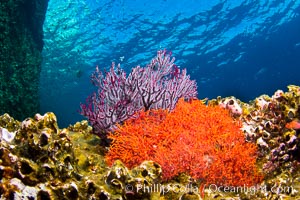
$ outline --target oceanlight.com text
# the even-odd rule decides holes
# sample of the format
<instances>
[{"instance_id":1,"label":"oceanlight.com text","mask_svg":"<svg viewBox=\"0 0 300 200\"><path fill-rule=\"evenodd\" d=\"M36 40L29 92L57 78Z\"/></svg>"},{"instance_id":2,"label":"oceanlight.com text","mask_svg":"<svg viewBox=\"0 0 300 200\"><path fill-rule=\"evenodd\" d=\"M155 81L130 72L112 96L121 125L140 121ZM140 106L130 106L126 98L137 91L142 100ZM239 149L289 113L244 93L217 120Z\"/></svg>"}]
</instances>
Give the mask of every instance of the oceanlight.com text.
<instances>
[{"instance_id":1,"label":"oceanlight.com text","mask_svg":"<svg viewBox=\"0 0 300 200\"><path fill-rule=\"evenodd\" d=\"M125 186L126 193L127 192L140 193L160 193L163 195L170 192L177 193L187 193L204 194L205 190L210 192L211 193L221 193L219 192L228 193L247 193L253 195L256 193L261 192L265 192L269 191L273 193L278 194L290 193L294 190L292 186L274 186L270 188L267 190L266 186L258 187L260 186L250 186L250 187L246 185L240 186L221 186L214 184L205 185L201 187L200 188L194 185L190 184L184 186L180 184L169 184L165 185L161 184L157 184L147 185L139 184L134 187L134 186L129 184Z\"/></svg>"}]
</instances>

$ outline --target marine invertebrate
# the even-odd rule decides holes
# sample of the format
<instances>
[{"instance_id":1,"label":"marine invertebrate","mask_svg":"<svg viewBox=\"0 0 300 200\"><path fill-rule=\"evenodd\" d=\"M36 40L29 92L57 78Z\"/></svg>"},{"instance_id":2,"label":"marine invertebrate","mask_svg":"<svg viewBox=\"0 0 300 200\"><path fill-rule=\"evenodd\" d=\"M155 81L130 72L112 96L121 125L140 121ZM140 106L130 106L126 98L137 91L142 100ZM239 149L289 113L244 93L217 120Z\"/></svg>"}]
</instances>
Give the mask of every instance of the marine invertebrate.
<instances>
[{"instance_id":1,"label":"marine invertebrate","mask_svg":"<svg viewBox=\"0 0 300 200\"><path fill-rule=\"evenodd\" d=\"M261 109L253 101L248 104L242 103L243 114L230 122L239 126L242 124L246 135L252 134L253 138L249 138L253 143L257 142L266 145L257 147L259 155L258 166L263 168L263 172L268 174L264 177L264 181L254 187L225 187L243 182L243 177L247 177L248 173L243 170L251 169L251 165L244 166L250 158L243 152L245 147L238 147L230 152L239 156L237 163L230 155L224 154L230 151L234 137L227 143L228 138L234 129L224 134L228 129L222 128L223 122L228 120L218 110L210 116L207 112L215 109L198 109L194 101L190 103L180 101L176 109L170 113L165 110L151 110L148 114L139 115L136 120L140 119L140 130L144 129L148 134L141 135L136 141L137 145L133 150L133 154L145 150L144 146L152 149L151 153L155 153L164 165L163 169L157 162L147 161L130 170L117 160L110 169L104 162L103 155L105 148L98 143L102 140L95 135L90 134L91 128L86 121L79 122L65 129L59 129L55 115L51 112L44 115L35 114L34 118L28 118L21 123L6 114L0 116L0 172L1 176L0 189L0 199L7 199L162 199L200 199L204 194L206 199L224 198L245 199L264 199L268 198L283 199L299 199L300 195L298 188L300 184L299 173L299 134L298 123L293 124L299 120L300 91L299 86L289 86L289 91L284 93L278 98L265 98L269 107ZM210 139L208 133L215 131L220 136L213 140L218 143L200 143L193 137L186 137L187 130L198 131L198 126L207 130L203 136L204 140ZM170 174L175 172L174 168L183 173L170 180L160 180L165 168L173 170ZM212 191L202 183L209 180L218 183L227 183L219 187L221 191ZM202 177L196 180L189 177L195 169L195 179L203 170L209 178ZM202 153L201 149L209 149L210 144L214 154ZM161 149L166 149L159 156L156 152ZM188 162L195 164L197 159L201 164L192 166ZM155 144L153 137L159 141L165 142ZM190 125L201 119L201 124ZM173 137L169 135L172 132L179 137ZM196 147L202 148L197 151L192 151ZM237 177L232 183L230 177ZM221 172L229 172L224 177ZM124 147L131 145L130 140ZM173 138L180 138L176 143ZM228 166L225 171L221 166ZM14 137L5 136L12 133ZM172 118L178 120L171 123ZM180 105L183 110L179 112ZM171 118L171 113L176 113ZM237 170L231 173L233 168ZM148 120L153 117L152 121Z\"/></svg>"},{"instance_id":2,"label":"marine invertebrate","mask_svg":"<svg viewBox=\"0 0 300 200\"><path fill-rule=\"evenodd\" d=\"M260 160L262 160L264 173L271 177L285 170L293 173L299 166L299 139L298 137L300 125L299 120L300 90L298 86L290 85L287 92L283 92L282 90L278 90L270 97L266 95L262 95L248 104L243 104L245 111L241 118L243 122L243 130L248 140L257 143L260 154Z\"/></svg>"},{"instance_id":3,"label":"marine invertebrate","mask_svg":"<svg viewBox=\"0 0 300 200\"><path fill-rule=\"evenodd\" d=\"M242 113L242 109L238 100L234 97L228 97L219 102L219 106L223 108L225 108L229 110L233 116L240 116Z\"/></svg>"},{"instance_id":4,"label":"marine invertebrate","mask_svg":"<svg viewBox=\"0 0 300 200\"><path fill-rule=\"evenodd\" d=\"M228 111L218 106L208 106L204 104L199 100L194 100L187 102L181 99L178 103L175 109L171 112L164 110L151 110L146 112L142 111L138 118L125 121L124 125L119 125L115 133L108 136L112 139L112 144L106 157L107 163L111 163L118 158L130 168L139 164L144 160L153 160L161 165L164 179L169 179L181 173L187 173L196 179L200 179L207 183L238 185L248 184L251 185L260 181L261 177L258 172L256 166L256 146L245 141L243 132L239 129L242 127L238 120L234 121L230 116Z\"/></svg>"},{"instance_id":5,"label":"marine invertebrate","mask_svg":"<svg viewBox=\"0 0 300 200\"><path fill-rule=\"evenodd\" d=\"M296 129L296 130L300 129L300 124L299 120L294 120L294 121L287 123L285 127L289 129Z\"/></svg>"},{"instance_id":6,"label":"marine invertebrate","mask_svg":"<svg viewBox=\"0 0 300 200\"><path fill-rule=\"evenodd\" d=\"M157 56L151 60L150 64L145 67L138 66L132 69L127 78L125 73L118 64L116 68L114 62L112 65L109 72L104 76L97 66L96 70L91 78L93 84L98 88L98 92L87 98L87 104L81 104L81 114L86 117L87 117L94 129L96 134L100 136L104 133L115 129L117 123L121 123L125 120L132 117L136 112L142 109L147 110L154 108L160 108L172 110L177 102L179 98L191 99L196 97L197 93L197 89L196 82L191 80L185 69L181 71L174 63L175 58L165 50L157 51Z\"/></svg>"},{"instance_id":7,"label":"marine invertebrate","mask_svg":"<svg viewBox=\"0 0 300 200\"><path fill-rule=\"evenodd\" d=\"M146 161L132 170L128 170L121 162L115 162L112 168L108 168L103 162L103 156L99 154L99 145L91 146L93 139L99 141L100 139L94 135L88 133L91 128L86 121L79 122L67 129L59 129L57 124L55 115L51 112L44 115L37 114L32 118L28 118L21 123L13 119L7 114L0 116L0 184L0 199L108 199L150 199L151 194L142 190L136 191L141 183L148 187L161 180L161 169L159 165L151 161ZM126 190L125 186L131 184L133 192L131 193ZM5 136L12 133L14 137ZM9 129L11 133L7 133Z\"/></svg>"}]
</instances>

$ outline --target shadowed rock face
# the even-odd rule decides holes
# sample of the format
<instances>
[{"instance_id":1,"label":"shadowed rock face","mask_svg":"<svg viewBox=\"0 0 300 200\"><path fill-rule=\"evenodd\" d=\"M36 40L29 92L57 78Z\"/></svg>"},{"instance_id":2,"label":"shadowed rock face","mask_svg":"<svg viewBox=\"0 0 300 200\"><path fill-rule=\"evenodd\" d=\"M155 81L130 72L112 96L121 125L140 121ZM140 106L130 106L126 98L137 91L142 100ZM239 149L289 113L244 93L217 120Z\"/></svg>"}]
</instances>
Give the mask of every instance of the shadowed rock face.
<instances>
[{"instance_id":1,"label":"shadowed rock face","mask_svg":"<svg viewBox=\"0 0 300 200\"><path fill-rule=\"evenodd\" d=\"M0 113L9 113L17 119L23 119L28 116L31 116L39 110L39 97L38 92L39 76L41 69L41 53L43 46L43 24L48 3L48 0L10 0L8 1L1 2L0 9L0 82Z\"/></svg>"}]
</instances>

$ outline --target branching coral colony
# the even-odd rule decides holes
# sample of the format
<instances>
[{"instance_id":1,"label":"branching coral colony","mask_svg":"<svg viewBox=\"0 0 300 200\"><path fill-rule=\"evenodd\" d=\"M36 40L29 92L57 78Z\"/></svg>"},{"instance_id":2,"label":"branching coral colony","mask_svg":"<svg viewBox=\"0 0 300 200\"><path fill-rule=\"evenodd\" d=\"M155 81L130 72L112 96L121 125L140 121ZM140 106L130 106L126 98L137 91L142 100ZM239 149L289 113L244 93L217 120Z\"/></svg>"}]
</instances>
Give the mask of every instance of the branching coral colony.
<instances>
[{"instance_id":1,"label":"branching coral colony","mask_svg":"<svg viewBox=\"0 0 300 200\"><path fill-rule=\"evenodd\" d=\"M182 173L186 173L195 179L208 183L232 185L252 185L261 181L262 177L256 167L256 146L251 143L247 143L241 130L241 122L236 119L231 118L227 110L218 106L206 105L201 101L196 99L197 91L196 82L190 80L185 69L181 71L174 63L174 58L164 50L158 52L156 57L145 68L138 66L133 68L128 77L120 67L113 64L105 77L97 68L92 77L92 83L98 87L98 91L87 99L88 104L81 104L81 114L88 118L97 135L104 136L109 132L108 136L112 141L109 151L106 156L106 161L111 164L118 159L125 163L128 167L134 167L146 160L152 160L160 164L163 170L163 179L168 180Z\"/></svg>"},{"instance_id":2,"label":"branching coral colony","mask_svg":"<svg viewBox=\"0 0 300 200\"><path fill-rule=\"evenodd\" d=\"M115 133L109 135L113 142L106 157L107 162L111 164L118 158L129 167L136 166L145 160L153 160L161 165L163 172L163 177L166 181L181 173L186 173L195 179L202 180L206 183L223 184L235 186L244 185L253 185L260 182L262 178L257 169L256 164L256 146L245 141L243 132L241 130L241 122L233 120L229 115L228 111L218 106L209 106L205 105L199 100L194 100L190 102L186 102L181 99L178 103L175 109L171 112L164 110L150 110L146 112L142 111L138 118L127 120L124 125L118 127Z\"/></svg>"},{"instance_id":3,"label":"branching coral colony","mask_svg":"<svg viewBox=\"0 0 300 200\"><path fill-rule=\"evenodd\" d=\"M102 136L109 131L113 131L116 127L117 123L121 124L125 120L133 117L135 113L141 110L157 109L160 108L170 110L174 109L175 105L180 98L191 99L196 98L197 94L197 89L196 82L191 80L185 69L181 70L174 63L175 58L165 50L159 50L156 55L146 67L142 67L138 66L133 69L127 77L125 72L121 69L119 64L116 68L114 62L105 77L97 67L91 78L92 82L99 90L95 93L87 98L87 104L81 104L81 114L87 118L93 127L96 135Z\"/></svg>"}]
</instances>

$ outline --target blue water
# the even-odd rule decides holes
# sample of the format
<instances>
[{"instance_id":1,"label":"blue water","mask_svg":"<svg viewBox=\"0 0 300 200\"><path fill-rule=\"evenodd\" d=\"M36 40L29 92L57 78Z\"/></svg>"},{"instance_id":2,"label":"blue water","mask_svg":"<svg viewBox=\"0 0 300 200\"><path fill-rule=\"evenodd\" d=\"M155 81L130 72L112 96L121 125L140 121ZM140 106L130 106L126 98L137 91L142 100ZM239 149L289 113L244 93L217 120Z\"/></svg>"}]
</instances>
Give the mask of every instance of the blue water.
<instances>
[{"instance_id":1,"label":"blue water","mask_svg":"<svg viewBox=\"0 0 300 200\"><path fill-rule=\"evenodd\" d=\"M272 95L277 89L286 90L286 86L290 84L300 85L300 0L266 0L254 1L230 0L226 1L214 0L157 0L153 1L139 0L117 0L113 1L95 0L50 0L44 27L44 36L43 63L41 77L41 112L53 111L57 115L60 127L64 127L84 118L78 114L80 102L85 102L85 98L96 89L90 84L89 77L97 65L103 69L107 69L112 61L120 62L122 67L127 71L139 64L144 65L154 57L158 49L169 49L176 58L176 64L183 68L187 68L191 78L197 80L199 98L214 98L218 96L234 96L246 102L262 94Z\"/></svg>"}]
</instances>

